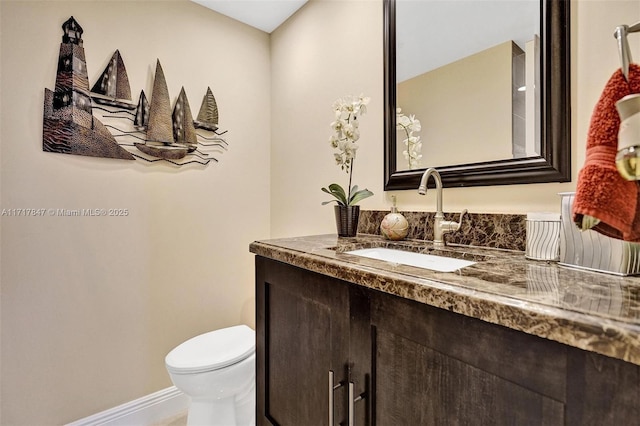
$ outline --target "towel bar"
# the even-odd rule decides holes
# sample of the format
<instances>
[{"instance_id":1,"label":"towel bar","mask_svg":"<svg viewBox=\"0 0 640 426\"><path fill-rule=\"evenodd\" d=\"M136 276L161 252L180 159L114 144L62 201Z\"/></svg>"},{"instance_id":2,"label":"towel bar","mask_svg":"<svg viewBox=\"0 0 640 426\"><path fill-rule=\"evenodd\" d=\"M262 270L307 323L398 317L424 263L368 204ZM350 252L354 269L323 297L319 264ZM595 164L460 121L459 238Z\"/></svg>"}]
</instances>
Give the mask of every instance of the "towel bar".
<instances>
[{"instance_id":1,"label":"towel bar","mask_svg":"<svg viewBox=\"0 0 640 426\"><path fill-rule=\"evenodd\" d=\"M631 26L623 25L617 27L614 33L614 37L617 39L618 45L618 49L621 63L621 67L625 80L629 81L628 80L629 65L632 61L631 53L627 37L629 33L640 32L640 22L639 22Z\"/></svg>"}]
</instances>

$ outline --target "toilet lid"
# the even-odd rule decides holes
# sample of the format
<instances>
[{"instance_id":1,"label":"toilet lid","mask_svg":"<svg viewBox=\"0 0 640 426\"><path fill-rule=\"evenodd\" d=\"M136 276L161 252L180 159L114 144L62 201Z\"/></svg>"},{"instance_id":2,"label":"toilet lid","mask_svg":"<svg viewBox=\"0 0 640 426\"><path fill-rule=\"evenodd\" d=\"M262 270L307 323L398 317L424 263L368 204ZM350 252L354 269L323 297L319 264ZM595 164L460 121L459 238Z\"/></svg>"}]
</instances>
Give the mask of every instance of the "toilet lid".
<instances>
[{"instance_id":1,"label":"toilet lid","mask_svg":"<svg viewBox=\"0 0 640 426\"><path fill-rule=\"evenodd\" d=\"M177 373L191 373L215 370L229 366L245 359L255 352L255 331L245 325L240 325L213 331L199 335L188 340L176 347L166 356L165 361L168 370Z\"/></svg>"}]
</instances>

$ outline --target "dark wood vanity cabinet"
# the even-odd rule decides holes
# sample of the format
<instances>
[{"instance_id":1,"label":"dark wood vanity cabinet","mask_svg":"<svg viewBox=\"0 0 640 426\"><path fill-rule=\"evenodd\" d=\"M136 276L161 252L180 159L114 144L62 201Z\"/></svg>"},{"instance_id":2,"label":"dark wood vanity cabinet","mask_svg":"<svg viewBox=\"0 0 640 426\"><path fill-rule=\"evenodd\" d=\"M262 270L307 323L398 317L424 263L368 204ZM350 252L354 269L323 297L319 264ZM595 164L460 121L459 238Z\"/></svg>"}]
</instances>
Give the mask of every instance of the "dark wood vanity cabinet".
<instances>
[{"instance_id":1,"label":"dark wood vanity cabinet","mask_svg":"<svg viewBox=\"0 0 640 426\"><path fill-rule=\"evenodd\" d=\"M379 426L454 425L632 425L640 423L640 374L638 366L388 294L257 256L256 262L257 332L257 419L259 425L308 426L329 425L331 398L333 398L333 425ZM329 383L330 370L334 375L333 387Z\"/></svg>"},{"instance_id":2,"label":"dark wood vanity cabinet","mask_svg":"<svg viewBox=\"0 0 640 426\"><path fill-rule=\"evenodd\" d=\"M334 371L337 383L341 380L349 355L349 286L344 282L256 256L257 342L257 392L259 400L257 407L258 425L327 425L329 416L328 412L329 402L328 383L329 371ZM341 389L335 392L334 407L335 419L344 418L344 402L346 393Z\"/></svg>"}]
</instances>

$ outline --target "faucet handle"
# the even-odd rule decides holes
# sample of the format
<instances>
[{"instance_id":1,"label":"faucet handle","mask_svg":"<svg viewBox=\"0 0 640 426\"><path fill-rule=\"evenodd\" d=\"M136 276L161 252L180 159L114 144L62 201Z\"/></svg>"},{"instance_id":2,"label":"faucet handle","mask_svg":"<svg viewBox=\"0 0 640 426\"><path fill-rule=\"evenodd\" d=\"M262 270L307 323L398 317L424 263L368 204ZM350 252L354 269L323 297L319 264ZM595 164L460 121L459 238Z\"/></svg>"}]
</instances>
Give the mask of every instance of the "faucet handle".
<instances>
[{"instance_id":1,"label":"faucet handle","mask_svg":"<svg viewBox=\"0 0 640 426\"><path fill-rule=\"evenodd\" d=\"M468 213L467 209L465 209L461 212L460 216L460 220L459 222L451 221L443 221L441 225L443 230L443 232L452 232L457 231L460 229L464 215Z\"/></svg>"}]
</instances>

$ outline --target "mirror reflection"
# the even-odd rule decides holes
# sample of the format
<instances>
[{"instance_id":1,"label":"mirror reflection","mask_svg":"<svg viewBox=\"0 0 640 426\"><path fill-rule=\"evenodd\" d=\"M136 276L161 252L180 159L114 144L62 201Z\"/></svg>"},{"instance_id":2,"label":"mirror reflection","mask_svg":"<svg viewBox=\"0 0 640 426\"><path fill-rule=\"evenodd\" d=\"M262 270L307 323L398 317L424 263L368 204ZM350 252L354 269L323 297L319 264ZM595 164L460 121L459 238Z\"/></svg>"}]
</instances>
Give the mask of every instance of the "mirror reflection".
<instances>
[{"instance_id":1,"label":"mirror reflection","mask_svg":"<svg viewBox=\"0 0 640 426\"><path fill-rule=\"evenodd\" d=\"M397 170L418 169L423 167L470 163L540 155L539 134L535 111L539 109L537 91L539 87L539 66L540 4L538 0L521 0L513 1L495 0L425 1L397 0L396 6L396 104L401 110L397 118ZM482 150L467 149L471 136L482 143Z\"/></svg>"},{"instance_id":2,"label":"mirror reflection","mask_svg":"<svg viewBox=\"0 0 640 426\"><path fill-rule=\"evenodd\" d=\"M441 172L444 186L467 186L543 182L561 182L570 180L569 95L569 1L559 0L385 0L385 189L413 189L419 180L420 171L433 166Z\"/></svg>"}]
</instances>

